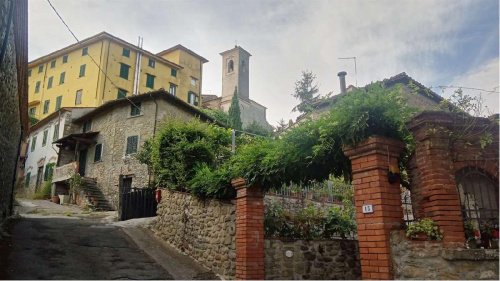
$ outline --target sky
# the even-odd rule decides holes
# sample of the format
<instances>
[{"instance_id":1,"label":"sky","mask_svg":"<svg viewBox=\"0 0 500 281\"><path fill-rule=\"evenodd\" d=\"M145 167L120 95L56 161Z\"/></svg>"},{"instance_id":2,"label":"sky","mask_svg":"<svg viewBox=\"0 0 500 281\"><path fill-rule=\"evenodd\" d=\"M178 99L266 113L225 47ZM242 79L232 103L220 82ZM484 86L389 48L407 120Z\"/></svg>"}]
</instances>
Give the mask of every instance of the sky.
<instances>
[{"instance_id":1,"label":"sky","mask_svg":"<svg viewBox=\"0 0 500 281\"><path fill-rule=\"evenodd\" d=\"M464 90L468 95L481 96L490 113L499 113L499 0L362 0L300 0L251 0L141 0L50 0L78 38L83 39L105 31L134 44L139 36L144 38L143 48L154 53L181 44L209 60L204 66L202 94L221 95L222 69L220 53L233 47L237 44L252 54L250 61L250 98L267 107L267 120L273 126L280 120L294 119L300 114L291 110L298 102L292 95L295 83L305 69L314 72L321 95L340 93L337 72L347 71L347 84L362 86L404 72L427 87L446 97L452 94L455 88L442 89L437 86L450 86L476 88L492 91ZM74 39L45 0L31 0L29 4L29 59L32 60L74 43ZM356 57L356 74L353 60L341 60L340 57Z\"/></svg>"}]
</instances>

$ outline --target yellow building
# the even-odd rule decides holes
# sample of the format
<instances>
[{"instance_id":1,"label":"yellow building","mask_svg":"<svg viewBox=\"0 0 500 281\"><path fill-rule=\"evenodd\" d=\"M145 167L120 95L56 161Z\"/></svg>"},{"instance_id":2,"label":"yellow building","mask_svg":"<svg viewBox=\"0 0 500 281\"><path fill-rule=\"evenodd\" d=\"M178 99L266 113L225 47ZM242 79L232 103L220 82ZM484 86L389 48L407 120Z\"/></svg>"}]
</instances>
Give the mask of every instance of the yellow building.
<instances>
[{"instance_id":1,"label":"yellow building","mask_svg":"<svg viewBox=\"0 0 500 281\"><path fill-rule=\"evenodd\" d=\"M155 55L136 46L107 33L103 32L96 35L32 61L28 66L29 86L28 109L30 115L41 120L53 112L63 107L94 107L99 106L108 101L136 94L144 93L163 88L173 95L195 106L199 106L200 100L203 64L209 61L181 45L177 45Z\"/></svg>"}]
</instances>

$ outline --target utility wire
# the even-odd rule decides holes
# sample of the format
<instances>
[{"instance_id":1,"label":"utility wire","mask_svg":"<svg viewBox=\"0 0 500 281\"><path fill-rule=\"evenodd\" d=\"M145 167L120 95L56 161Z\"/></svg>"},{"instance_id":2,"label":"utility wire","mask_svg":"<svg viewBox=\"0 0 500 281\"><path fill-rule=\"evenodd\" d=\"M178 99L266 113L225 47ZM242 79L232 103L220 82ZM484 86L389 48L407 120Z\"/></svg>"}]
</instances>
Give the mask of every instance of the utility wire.
<instances>
[{"instance_id":1,"label":"utility wire","mask_svg":"<svg viewBox=\"0 0 500 281\"><path fill-rule=\"evenodd\" d=\"M52 4L50 0L47 0L48 3L54 11L58 17L68 30L77 42L79 44L81 44L80 40L79 40L71 29L56 9ZM107 74L100 66L90 54L91 53L87 53L87 54L91 59L92 61L105 76L108 81L114 86L118 89L120 89ZM138 106L126 96L124 98L133 106L137 109L140 111L138 112L144 113L139 106Z\"/></svg>"}]
</instances>

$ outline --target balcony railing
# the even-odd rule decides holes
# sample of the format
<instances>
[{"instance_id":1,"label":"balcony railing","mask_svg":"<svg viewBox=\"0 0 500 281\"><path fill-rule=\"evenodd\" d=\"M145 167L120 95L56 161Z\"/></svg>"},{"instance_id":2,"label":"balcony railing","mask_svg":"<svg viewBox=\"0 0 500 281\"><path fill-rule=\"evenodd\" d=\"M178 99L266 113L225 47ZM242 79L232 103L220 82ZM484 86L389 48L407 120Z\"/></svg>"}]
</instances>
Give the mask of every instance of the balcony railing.
<instances>
[{"instance_id":1,"label":"balcony railing","mask_svg":"<svg viewBox=\"0 0 500 281\"><path fill-rule=\"evenodd\" d=\"M55 166L52 183L63 181L69 179L77 170L77 163L76 161L65 165L57 167L56 168Z\"/></svg>"}]
</instances>

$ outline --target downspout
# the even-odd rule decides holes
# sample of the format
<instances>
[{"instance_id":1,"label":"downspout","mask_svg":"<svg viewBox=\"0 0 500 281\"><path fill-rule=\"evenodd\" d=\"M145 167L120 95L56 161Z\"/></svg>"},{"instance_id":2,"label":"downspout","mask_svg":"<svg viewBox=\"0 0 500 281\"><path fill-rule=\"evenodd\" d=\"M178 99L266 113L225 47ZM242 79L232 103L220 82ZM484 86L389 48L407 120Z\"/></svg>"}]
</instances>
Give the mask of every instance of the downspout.
<instances>
[{"instance_id":1,"label":"downspout","mask_svg":"<svg viewBox=\"0 0 500 281\"><path fill-rule=\"evenodd\" d=\"M139 35L138 44L139 51L137 51L135 69L134 78L133 93L131 94L136 95L138 95L138 91L139 87L138 83L139 83L140 72L141 64L142 52L141 54L142 48L142 39Z\"/></svg>"}]
</instances>

